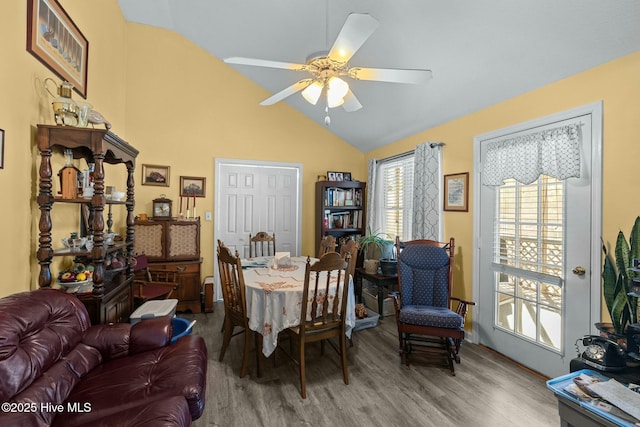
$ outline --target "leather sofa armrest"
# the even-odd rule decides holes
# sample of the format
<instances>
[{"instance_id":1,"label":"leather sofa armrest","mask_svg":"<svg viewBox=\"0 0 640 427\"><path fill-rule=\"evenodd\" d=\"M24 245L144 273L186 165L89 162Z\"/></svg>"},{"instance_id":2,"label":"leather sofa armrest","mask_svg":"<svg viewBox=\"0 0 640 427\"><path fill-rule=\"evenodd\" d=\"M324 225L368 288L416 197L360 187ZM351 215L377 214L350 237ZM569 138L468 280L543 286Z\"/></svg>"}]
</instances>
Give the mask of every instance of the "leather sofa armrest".
<instances>
[{"instance_id":1,"label":"leather sofa armrest","mask_svg":"<svg viewBox=\"0 0 640 427\"><path fill-rule=\"evenodd\" d=\"M101 324L92 326L84 332L82 339L83 343L98 350L101 354L104 360L108 360L128 355L129 351L129 340L131 325L124 323L117 323L115 324Z\"/></svg>"},{"instance_id":2,"label":"leather sofa armrest","mask_svg":"<svg viewBox=\"0 0 640 427\"><path fill-rule=\"evenodd\" d=\"M158 348L163 347L169 344L173 333L172 319L169 317L159 317L137 322L131 329L131 333L129 354L134 354Z\"/></svg>"},{"instance_id":3,"label":"leather sofa armrest","mask_svg":"<svg viewBox=\"0 0 640 427\"><path fill-rule=\"evenodd\" d=\"M101 354L104 360L108 360L165 346L169 343L173 332L171 318L167 317L160 317L142 321L132 326L126 323L106 324L95 325L86 330L81 341L87 345L97 349Z\"/></svg>"}]
</instances>

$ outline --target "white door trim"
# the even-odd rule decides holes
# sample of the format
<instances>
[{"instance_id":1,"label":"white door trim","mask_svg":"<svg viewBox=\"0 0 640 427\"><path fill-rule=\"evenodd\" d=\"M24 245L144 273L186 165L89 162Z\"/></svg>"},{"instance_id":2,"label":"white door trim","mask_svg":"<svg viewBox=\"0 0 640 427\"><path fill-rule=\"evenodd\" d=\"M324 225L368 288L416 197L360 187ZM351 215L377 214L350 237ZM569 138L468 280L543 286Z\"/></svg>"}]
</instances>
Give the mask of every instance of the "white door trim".
<instances>
[{"instance_id":1,"label":"white door trim","mask_svg":"<svg viewBox=\"0 0 640 427\"><path fill-rule=\"evenodd\" d=\"M592 177L591 198L592 202L591 207L590 246L590 257L592 268L601 267L601 247L600 240L602 233L602 133L603 105L602 100L594 103L572 109L486 133L474 137L474 159L473 174L474 180L473 190L473 228L474 232L473 245L474 250L473 265L473 279L472 290L474 297L480 296L480 273L479 256L481 249L480 207L481 175L480 150L482 141L506 136L512 133L525 131L530 128L547 125L559 121L567 120L577 116L590 114L592 126L591 165ZM601 274L593 272L591 276L590 289L591 289L590 322L592 333L597 333L594 323L601 320ZM480 320L480 309L474 309L472 318L473 324L472 332L469 336L469 341L478 343L477 326Z\"/></svg>"}]
</instances>

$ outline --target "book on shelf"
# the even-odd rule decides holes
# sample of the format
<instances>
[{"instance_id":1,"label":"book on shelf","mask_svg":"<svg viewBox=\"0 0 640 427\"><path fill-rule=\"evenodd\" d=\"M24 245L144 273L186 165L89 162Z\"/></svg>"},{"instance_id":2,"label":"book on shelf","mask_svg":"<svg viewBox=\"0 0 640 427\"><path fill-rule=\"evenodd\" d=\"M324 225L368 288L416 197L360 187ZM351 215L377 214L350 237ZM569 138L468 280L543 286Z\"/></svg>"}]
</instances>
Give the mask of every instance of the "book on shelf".
<instances>
[{"instance_id":1,"label":"book on shelf","mask_svg":"<svg viewBox=\"0 0 640 427\"><path fill-rule=\"evenodd\" d=\"M330 187L325 190L325 206L362 206L362 191L359 189L347 189L334 187Z\"/></svg>"}]
</instances>

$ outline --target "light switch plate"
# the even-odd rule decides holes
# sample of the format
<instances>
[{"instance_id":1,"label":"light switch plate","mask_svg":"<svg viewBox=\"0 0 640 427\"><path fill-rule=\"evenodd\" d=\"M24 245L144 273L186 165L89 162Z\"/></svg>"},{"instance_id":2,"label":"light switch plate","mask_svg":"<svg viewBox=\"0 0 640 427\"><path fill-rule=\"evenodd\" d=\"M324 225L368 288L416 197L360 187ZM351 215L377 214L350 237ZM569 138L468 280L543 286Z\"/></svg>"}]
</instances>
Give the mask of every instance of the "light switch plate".
<instances>
[{"instance_id":1,"label":"light switch plate","mask_svg":"<svg viewBox=\"0 0 640 427\"><path fill-rule=\"evenodd\" d=\"M211 221L212 219L211 211L206 211L205 214L205 221Z\"/></svg>"}]
</instances>

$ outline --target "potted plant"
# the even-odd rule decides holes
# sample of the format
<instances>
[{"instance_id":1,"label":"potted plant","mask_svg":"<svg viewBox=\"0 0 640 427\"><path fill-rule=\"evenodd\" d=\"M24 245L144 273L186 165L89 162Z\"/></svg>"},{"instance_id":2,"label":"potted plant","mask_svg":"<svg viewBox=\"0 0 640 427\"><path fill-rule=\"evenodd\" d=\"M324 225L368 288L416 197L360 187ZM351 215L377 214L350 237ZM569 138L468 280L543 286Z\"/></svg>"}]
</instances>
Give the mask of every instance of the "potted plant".
<instances>
[{"instance_id":1,"label":"potted plant","mask_svg":"<svg viewBox=\"0 0 640 427\"><path fill-rule=\"evenodd\" d=\"M627 326L631 323L637 323L637 302L636 293L631 293L633 285L633 278L640 276L633 261L640 258L640 216L637 216L631 232L628 243L623 232L619 231L615 245L615 262L603 243L602 248L605 256L602 274L604 299L611 318L613 333L619 336L624 336ZM595 324L599 330L606 332L607 324Z\"/></svg>"},{"instance_id":2,"label":"potted plant","mask_svg":"<svg viewBox=\"0 0 640 427\"><path fill-rule=\"evenodd\" d=\"M364 257L364 267L366 272L372 274L377 272L380 258L382 258L385 247L394 243L384 238L385 234L380 232L375 232L369 227L367 230L367 234L359 238L358 241L360 247L360 251Z\"/></svg>"}]
</instances>

